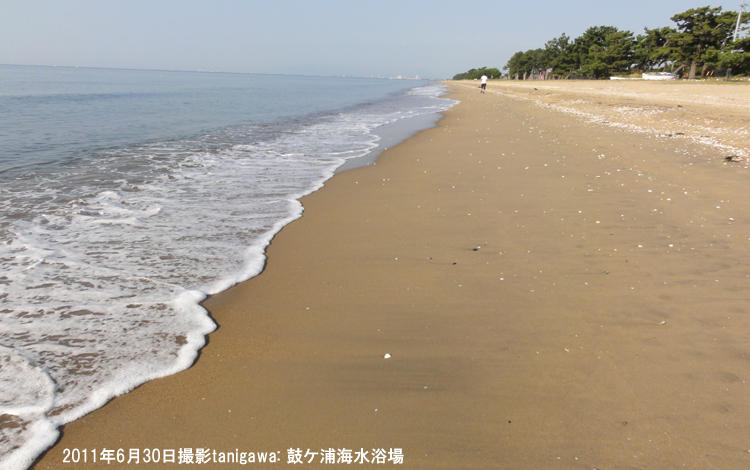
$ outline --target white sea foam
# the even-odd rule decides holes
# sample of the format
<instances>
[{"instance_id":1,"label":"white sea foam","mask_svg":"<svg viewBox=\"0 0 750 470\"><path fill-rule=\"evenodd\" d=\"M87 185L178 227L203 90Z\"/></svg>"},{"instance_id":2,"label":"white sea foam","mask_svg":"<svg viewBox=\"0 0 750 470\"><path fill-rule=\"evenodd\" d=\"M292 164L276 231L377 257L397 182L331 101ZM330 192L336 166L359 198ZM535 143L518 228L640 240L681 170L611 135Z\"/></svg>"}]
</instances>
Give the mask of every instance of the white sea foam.
<instances>
[{"instance_id":1,"label":"white sea foam","mask_svg":"<svg viewBox=\"0 0 750 470\"><path fill-rule=\"evenodd\" d=\"M153 379L189 368L215 326L199 303L206 297L259 274L265 263L264 251L274 235L285 225L303 214L298 198L321 187L343 161L364 155L378 144L372 129L409 116L446 110L453 102L435 99L443 89L434 85L411 90L412 100L386 100L333 115L323 115L275 125L232 127L188 139L165 141L101 151L95 159L46 173L24 173L0 188L0 212L5 216L0 225L0 288L0 451L2 468L23 469L58 438L58 427L103 405L109 399Z\"/></svg>"}]
</instances>

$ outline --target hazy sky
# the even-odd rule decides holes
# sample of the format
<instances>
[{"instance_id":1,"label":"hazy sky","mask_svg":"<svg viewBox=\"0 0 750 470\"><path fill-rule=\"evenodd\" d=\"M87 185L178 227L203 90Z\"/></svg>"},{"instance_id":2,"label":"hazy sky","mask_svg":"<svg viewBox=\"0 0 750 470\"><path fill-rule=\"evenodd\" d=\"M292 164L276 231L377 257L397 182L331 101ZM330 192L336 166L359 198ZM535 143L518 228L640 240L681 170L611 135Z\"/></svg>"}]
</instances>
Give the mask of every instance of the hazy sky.
<instances>
[{"instance_id":1,"label":"hazy sky","mask_svg":"<svg viewBox=\"0 0 750 470\"><path fill-rule=\"evenodd\" d=\"M564 32L575 38L590 26L609 25L639 33L646 27L674 25L668 18L687 9L708 5L708 0L570 0L566 1L444 0L41 0L1 0L0 5L0 64L93 66L99 67L326 75L393 76L398 75L443 78L481 66L501 68L515 51L541 47L546 41ZM737 11L741 0L713 1L709 4Z\"/></svg>"}]
</instances>

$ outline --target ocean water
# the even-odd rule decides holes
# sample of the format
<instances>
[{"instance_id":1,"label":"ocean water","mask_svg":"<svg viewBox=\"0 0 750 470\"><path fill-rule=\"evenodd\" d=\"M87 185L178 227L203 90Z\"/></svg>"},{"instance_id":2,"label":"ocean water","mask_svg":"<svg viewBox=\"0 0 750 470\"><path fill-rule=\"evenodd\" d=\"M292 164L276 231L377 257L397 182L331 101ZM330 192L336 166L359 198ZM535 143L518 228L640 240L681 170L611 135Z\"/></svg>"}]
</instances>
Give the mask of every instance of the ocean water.
<instances>
[{"instance_id":1,"label":"ocean water","mask_svg":"<svg viewBox=\"0 0 750 470\"><path fill-rule=\"evenodd\" d=\"M107 400L144 382L189 368L215 325L200 304L204 298L260 273L265 262L264 249L278 229L303 214L298 198L321 187L345 161L368 155L379 143L374 130L385 124L448 109L454 102L438 98L444 88L431 82L44 67L0 66L0 468L24 469L58 438L58 427L102 406Z\"/></svg>"}]
</instances>

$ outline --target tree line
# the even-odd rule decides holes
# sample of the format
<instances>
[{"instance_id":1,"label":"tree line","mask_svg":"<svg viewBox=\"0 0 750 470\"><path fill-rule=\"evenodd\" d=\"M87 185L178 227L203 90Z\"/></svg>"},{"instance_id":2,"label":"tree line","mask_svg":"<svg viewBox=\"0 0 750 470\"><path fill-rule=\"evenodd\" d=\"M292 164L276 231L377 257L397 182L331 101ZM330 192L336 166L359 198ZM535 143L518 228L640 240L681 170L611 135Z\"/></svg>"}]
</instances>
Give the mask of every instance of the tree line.
<instances>
[{"instance_id":1,"label":"tree line","mask_svg":"<svg viewBox=\"0 0 750 470\"><path fill-rule=\"evenodd\" d=\"M544 47L515 53L503 68L510 78L520 78L529 75L550 75L561 78L605 78L610 76L670 69L674 73L687 74L690 79L696 78L699 72L701 77L728 70L735 74L750 75L750 36L733 40L739 13L706 6L687 10L672 17L675 27L668 26L654 29L644 28L645 33L635 36L631 31L624 31L612 26L597 26L589 28L579 37L572 39L564 33L559 37L547 41ZM484 71L499 70L483 68L456 75L454 79L471 79L480 77ZM743 13L740 19L741 26L750 20L750 13Z\"/></svg>"},{"instance_id":2,"label":"tree line","mask_svg":"<svg viewBox=\"0 0 750 470\"><path fill-rule=\"evenodd\" d=\"M470 79L468 80L479 79L482 75L486 75L489 78L499 78L502 74L498 68L492 68L482 67L478 69L471 69L467 72L455 75L452 80L459 80Z\"/></svg>"}]
</instances>

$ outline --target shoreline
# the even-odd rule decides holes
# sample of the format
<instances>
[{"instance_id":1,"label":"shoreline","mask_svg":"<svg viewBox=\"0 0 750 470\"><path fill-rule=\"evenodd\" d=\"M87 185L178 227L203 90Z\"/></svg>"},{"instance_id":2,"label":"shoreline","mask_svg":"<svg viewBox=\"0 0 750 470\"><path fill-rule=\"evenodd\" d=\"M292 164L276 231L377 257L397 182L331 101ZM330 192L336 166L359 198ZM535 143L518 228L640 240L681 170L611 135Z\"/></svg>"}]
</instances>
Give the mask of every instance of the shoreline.
<instances>
[{"instance_id":1,"label":"shoreline","mask_svg":"<svg viewBox=\"0 0 750 470\"><path fill-rule=\"evenodd\" d=\"M342 165L335 169L329 179L341 172L375 164L379 155L390 147L395 146L425 129L434 128L437 121L443 117L443 112L430 112L400 119L380 125L370 132L379 138L373 147L364 155L346 160ZM136 386L123 394L109 398L105 404L90 411L80 418L64 424L60 427L61 433L53 445L40 454L34 461L31 468L35 468L38 462L61 441L64 429L72 423L85 418L90 414L106 406L112 401L121 397L127 395L151 382L182 373L195 365L200 359L205 349L205 346L198 350L195 358L189 367L168 375L151 379ZM208 318L217 329L221 327L205 304L215 296L219 296L234 286L213 294L207 294L206 299L196 304L206 310ZM267 249L282 229L299 219L302 215L287 221L271 235L268 244L264 247ZM265 261L264 266L258 273L245 280L239 282L239 284L246 282L260 275L266 269L267 261L267 252L264 248L263 254ZM322 183L321 187L301 196L297 200L299 201L321 189L327 184L328 180ZM204 336L207 345L216 330L212 331Z\"/></svg>"},{"instance_id":2,"label":"shoreline","mask_svg":"<svg viewBox=\"0 0 750 470\"><path fill-rule=\"evenodd\" d=\"M432 83L341 85L342 92L349 85L361 90L350 98L316 93L298 101L303 116L281 122L270 112L249 119L267 119L269 125L220 128L202 134L212 151L203 153L200 145L176 138L159 154L157 175L151 175L149 158L138 158L163 144L158 141L128 147L111 160L103 159L94 171L84 161L111 151L81 151L81 171L48 172L38 177L44 181L54 180L52 194L80 194L81 200L47 207L49 214L75 214L68 225L65 221L45 240L44 215L40 215L38 236L31 244L54 251L57 242L80 254L77 273L60 274L58 280L85 277L82 290L73 282L60 282L73 288L69 292L47 283L37 297L34 279L57 277L46 270L47 266L70 267L64 263L41 263L46 266L28 275L22 266L33 257L14 264L15 256L5 257L11 281L6 300L20 308L11 312L7 334L17 337L19 351L6 351L10 360L21 364L19 375L4 369L11 395L36 388L38 396L7 398L17 404L4 421L0 466L19 468L58 439L57 424L71 422L142 383L189 368L214 325L198 305L204 297L257 274L265 264L265 245L282 226L301 215L303 209L296 199L319 188L348 157L360 156L379 146L374 127L416 113L441 110L444 103L435 101L442 88ZM123 180L136 182L122 191L106 192L81 194L88 181L99 181L107 189L107 162L124 167ZM32 190L19 181L8 188L33 227L36 199L20 195ZM48 319L36 325L26 337L23 300L39 305L36 314ZM97 270L100 253L84 261L92 243L109 247L106 271ZM34 349L49 370L26 364L24 344ZM53 309L58 302L66 303L66 297L87 306L94 322L70 305ZM311 113L313 107L330 107L348 100L353 102L335 112ZM301 83L298 93L316 89L318 85ZM130 298L116 306L106 300L108 294L114 299ZM31 412L21 404L35 402L41 407ZM131 237L139 240L144 231L150 234L142 242L130 243ZM178 215L182 210L194 217L192 222ZM80 211L81 206L97 207L98 211ZM137 186L145 180L132 175L141 172L148 184ZM128 267L127 258L143 260ZM183 157L195 164L183 167ZM242 100L242 89L238 89L236 99ZM108 334L88 334L96 329ZM117 271L120 278L106 276Z\"/></svg>"},{"instance_id":3,"label":"shoreline","mask_svg":"<svg viewBox=\"0 0 750 470\"><path fill-rule=\"evenodd\" d=\"M370 165L376 162L379 155L384 151L398 144L424 130L436 127L438 121L443 117L443 113L428 113L406 118L394 122L385 124L373 130L373 134L379 137L378 146L365 155L361 157L350 159L334 171L336 173Z\"/></svg>"},{"instance_id":4,"label":"shoreline","mask_svg":"<svg viewBox=\"0 0 750 470\"><path fill-rule=\"evenodd\" d=\"M446 112L436 128L428 129L384 152L376 165L340 172L318 191L304 197L305 215L282 229L267 248L267 268L258 276L204 302L219 326L192 369L144 385L65 427L62 439L34 468L100 468L93 464L62 464L64 448L207 449L276 452L285 465L287 449L402 449L406 468L628 468L645 464L661 468L747 465L749 459L742 429L750 414L744 385L750 326L742 294L747 286L749 208L741 198L745 177L743 169L675 153L672 142L568 120L520 100L458 88L450 94L462 102ZM686 143L686 151L700 152L694 143Z\"/></svg>"}]
</instances>

